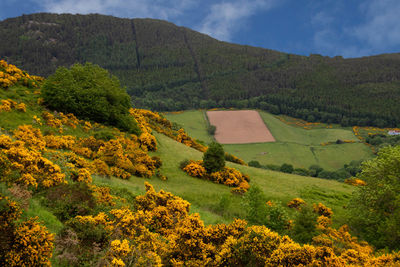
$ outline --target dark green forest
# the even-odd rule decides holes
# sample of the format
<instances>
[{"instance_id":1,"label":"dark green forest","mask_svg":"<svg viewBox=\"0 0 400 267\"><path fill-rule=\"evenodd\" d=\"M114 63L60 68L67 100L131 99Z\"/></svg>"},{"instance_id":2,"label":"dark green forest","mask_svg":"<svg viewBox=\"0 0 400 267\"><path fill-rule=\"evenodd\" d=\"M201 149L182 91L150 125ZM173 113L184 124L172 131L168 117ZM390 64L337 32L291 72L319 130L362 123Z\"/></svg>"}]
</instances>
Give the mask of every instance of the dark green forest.
<instances>
[{"instance_id":1,"label":"dark green forest","mask_svg":"<svg viewBox=\"0 0 400 267\"><path fill-rule=\"evenodd\" d=\"M221 107L230 108L258 108L277 114L285 114L311 121L319 121L346 125L400 126L400 54L388 54L359 58L326 57L319 55L301 56L265 49L222 42L205 35L165 21L150 19L124 19L95 14L89 15L78 15L38 13L0 21L0 57L36 75L48 76L60 66L70 66L75 63L93 62L108 70L119 78L131 97L134 106L160 111Z\"/></svg>"}]
</instances>

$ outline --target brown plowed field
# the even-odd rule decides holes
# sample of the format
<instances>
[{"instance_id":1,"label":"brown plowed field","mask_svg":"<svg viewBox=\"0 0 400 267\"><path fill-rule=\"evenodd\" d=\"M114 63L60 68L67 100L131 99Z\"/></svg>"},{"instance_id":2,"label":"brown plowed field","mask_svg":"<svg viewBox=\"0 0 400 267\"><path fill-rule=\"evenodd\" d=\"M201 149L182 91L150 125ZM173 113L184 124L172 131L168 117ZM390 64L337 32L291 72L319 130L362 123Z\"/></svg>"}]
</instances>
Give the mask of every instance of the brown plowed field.
<instances>
[{"instance_id":1,"label":"brown plowed field","mask_svg":"<svg viewBox=\"0 0 400 267\"><path fill-rule=\"evenodd\" d=\"M270 142L274 142L275 140L271 133L265 124L257 111L251 110L241 110L237 111L206 111L211 125L216 126L215 139L222 144L242 144L249 143Z\"/></svg>"}]
</instances>

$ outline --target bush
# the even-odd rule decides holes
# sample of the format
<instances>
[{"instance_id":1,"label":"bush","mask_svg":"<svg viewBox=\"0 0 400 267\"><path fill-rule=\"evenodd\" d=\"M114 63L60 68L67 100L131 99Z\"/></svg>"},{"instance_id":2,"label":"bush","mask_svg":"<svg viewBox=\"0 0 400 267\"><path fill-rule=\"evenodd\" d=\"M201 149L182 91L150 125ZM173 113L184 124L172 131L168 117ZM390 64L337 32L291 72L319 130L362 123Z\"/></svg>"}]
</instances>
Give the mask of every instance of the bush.
<instances>
[{"instance_id":1,"label":"bush","mask_svg":"<svg viewBox=\"0 0 400 267\"><path fill-rule=\"evenodd\" d=\"M191 161L187 159L183 160L179 163L179 168L183 170L190 162L191 164Z\"/></svg>"},{"instance_id":2,"label":"bush","mask_svg":"<svg viewBox=\"0 0 400 267\"><path fill-rule=\"evenodd\" d=\"M150 158L153 158L151 159L155 161L154 165L156 169L159 169L162 165L162 161L160 157L158 156L154 156Z\"/></svg>"},{"instance_id":3,"label":"bush","mask_svg":"<svg viewBox=\"0 0 400 267\"><path fill-rule=\"evenodd\" d=\"M275 171L280 171L280 167L281 166L272 164L268 164L264 167L267 169Z\"/></svg>"},{"instance_id":4,"label":"bush","mask_svg":"<svg viewBox=\"0 0 400 267\"><path fill-rule=\"evenodd\" d=\"M47 201L43 203L50 208L60 221L64 222L78 215L88 215L96 206L96 202L88 185L84 183L74 183L72 184L65 184L50 188L47 194Z\"/></svg>"},{"instance_id":5,"label":"bush","mask_svg":"<svg viewBox=\"0 0 400 267\"><path fill-rule=\"evenodd\" d=\"M294 169L292 165L291 164L287 164L285 163L281 165L280 170L282 172L288 173L292 173Z\"/></svg>"},{"instance_id":6,"label":"bush","mask_svg":"<svg viewBox=\"0 0 400 267\"><path fill-rule=\"evenodd\" d=\"M265 202L266 202L266 198L263 192L259 186L253 185L250 189L246 194L244 198L245 209L247 212L246 218L249 223L251 224L258 225L262 225L264 222L267 215L266 207Z\"/></svg>"},{"instance_id":7,"label":"bush","mask_svg":"<svg viewBox=\"0 0 400 267\"><path fill-rule=\"evenodd\" d=\"M309 168L310 177L311 176L316 177L320 174L319 173L323 171L324 169L318 165L311 165Z\"/></svg>"},{"instance_id":8,"label":"bush","mask_svg":"<svg viewBox=\"0 0 400 267\"><path fill-rule=\"evenodd\" d=\"M95 139L99 140L108 141L112 139L115 139L115 137L114 133L110 130L101 130L99 131L94 133L93 136Z\"/></svg>"},{"instance_id":9,"label":"bush","mask_svg":"<svg viewBox=\"0 0 400 267\"><path fill-rule=\"evenodd\" d=\"M209 125L207 129L207 130L210 135L214 135L216 131L216 126L212 125Z\"/></svg>"},{"instance_id":10,"label":"bush","mask_svg":"<svg viewBox=\"0 0 400 267\"><path fill-rule=\"evenodd\" d=\"M203 156L203 160L204 166L207 172L207 173L211 173L216 172L222 170L225 165L225 154L223 148L219 143L213 142L212 142L207 150L204 154Z\"/></svg>"},{"instance_id":11,"label":"bush","mask_svg":"<svg viewBox=\"0 0 400 267\"><path fill-rule=\"evenodd\" d=\"M259 161L253 161L255 160L248 162L248 165L252 167L259 168L261 168L261 163L260 165Z\"/></svg>"},{"instance_id":12,"label":"bush","mask_svg":"<svg viewBox=\"0 0 400 267\"><path fill-rule=\"evenodd\" d=\"M309 176L310 174L310 173L307 169L301 168L298 168L294 169L292 173L295 174L303 176Z\"/></svg>"},{"instance_id":13,"label":"bush","mask_svg":"<svg viewBox=\"0 0 400 267\"><path fill-rule=\"evenodd\" d=\"M260 187L253 185L245 195L244 200L245 208L247 212L246 218L250 224L257 225L264 225L274 231L281 233L285 231L288 224L288 216L285 210L280 203L275 203L267 202L271 205L266 204L266 198Z\"/></svg>"},{"instance_id":14,"label":"bush","mask_svg":"<svg viewBox=\"0 0 400 267\"><path fill-rule=\"evenodd\" d=\"M310 206L303 205L300 210L295 219L294 226L291 232L291 237L296 241L300 243L310 243L315 235L319 235L316 227L318 215L314 211Z\"/></svg>"},{"instance_id":15,"label":"bush","mask_svg":"<svg viewBox=\"0 0 400 267\"><path fill-rule=\"evenodd\" d=\"M133 117L128 114L131 107L130 97L121 86L117 78L110 75L107 71L96 65L86 63L85 65L77 64L73 65L70 69L63 67L58 68L55 74L51 75L45 82L42 89L42 94L44 102L49 108L66 113L72 113L81 118L87 120L92 120L96 122L108 124L137 135L141 132Z\"/></svg>"}]
</instances>

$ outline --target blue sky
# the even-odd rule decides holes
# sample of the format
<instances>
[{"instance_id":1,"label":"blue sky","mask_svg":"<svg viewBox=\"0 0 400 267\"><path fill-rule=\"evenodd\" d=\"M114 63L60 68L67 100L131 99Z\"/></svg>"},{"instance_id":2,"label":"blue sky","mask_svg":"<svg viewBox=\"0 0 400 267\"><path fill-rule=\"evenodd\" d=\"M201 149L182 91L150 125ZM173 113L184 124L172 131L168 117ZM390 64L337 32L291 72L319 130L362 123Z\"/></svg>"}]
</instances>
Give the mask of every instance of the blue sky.
<instances>
[{"instance_id":1,"label":"blue sky","mask_svg":"<svg viewBox=\"0 0 400 267\"><path fill-rule=\"evenodd\" d=\"M185 26L212 36L217 39L230 42L267 48L300 55L319 54L330 56L358 57L386 53L400 52L400 0L246 0L201 0L85 0L0 0L0 20L25 14L40 12L67 13L79 14L95 13L105 14L128 18L154 18L167 20L181 26Z\"/></svg>"}]
</instances>

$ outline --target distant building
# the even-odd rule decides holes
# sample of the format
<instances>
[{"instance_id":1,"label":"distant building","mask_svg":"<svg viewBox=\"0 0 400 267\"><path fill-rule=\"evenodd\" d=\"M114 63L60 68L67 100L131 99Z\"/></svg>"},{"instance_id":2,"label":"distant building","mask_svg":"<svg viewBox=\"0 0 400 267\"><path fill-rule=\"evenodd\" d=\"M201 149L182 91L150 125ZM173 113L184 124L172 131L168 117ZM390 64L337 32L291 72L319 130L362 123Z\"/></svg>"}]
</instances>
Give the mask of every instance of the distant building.
<instances>
[{"instance_id":1,"label":"distant building","mask_svg":"<svg viewBox=\"0 0 400 267\"><path fill-rule=\"evenodd\" d=\"M400 131L396 131L392 130L387 132L389 133L388 134L392 136L400 135Z\"/></svg>"}]
</instances>

